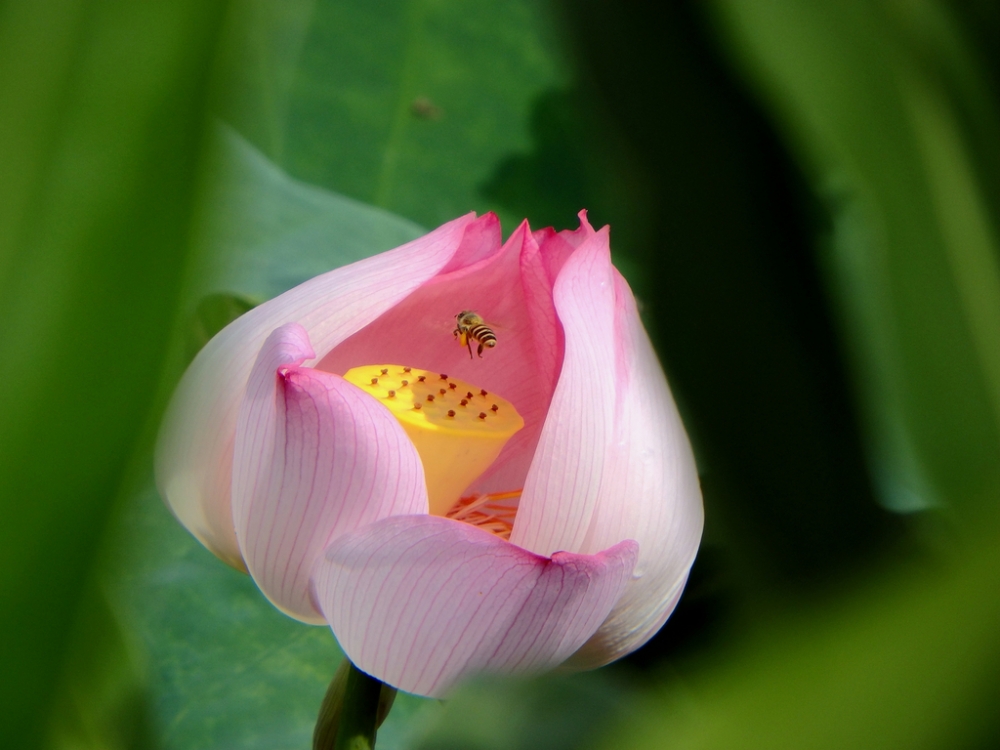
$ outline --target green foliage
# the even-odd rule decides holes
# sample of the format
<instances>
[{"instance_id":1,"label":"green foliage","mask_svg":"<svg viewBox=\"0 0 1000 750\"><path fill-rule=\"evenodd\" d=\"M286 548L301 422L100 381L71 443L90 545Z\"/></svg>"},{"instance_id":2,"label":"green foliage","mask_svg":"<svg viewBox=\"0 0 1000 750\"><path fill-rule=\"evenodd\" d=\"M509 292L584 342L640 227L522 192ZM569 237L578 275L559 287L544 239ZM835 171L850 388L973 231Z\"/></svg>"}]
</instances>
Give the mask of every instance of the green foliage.
<instances>
[{"instance_id":1,"label":"green foliage","mask_svg":"<svg viewBox=\"0 0 1000 750\"><path fill-rule=\"evenodd\" d=\"M1000 562L993 534L973 540L962 559L934 571L907 566L860 586L851 596L805 613L787 613L770 631L756 633L720 653L720 664L687 674L684 683L675 682L629 714L630 721L608 734L602 747L714 749L778 750L856 748L860 750L888 748L985 748L995 746L1000 651L995 634L1000 623L1000 598L983 593L994 587Z\"/></svg>"},{"instance_id":2,"label":"green foliage","mask_svg":"<svg viewBox=\"0 0 1000 750\"><path fill-rule=\"evenodd\" d=\"M0 320L0 374L7 385L0 408L0 490L4 519L0 527L0 729L6 746L29 749L40 746L69 641L68 624L77 619L89 571L125 469L149 413L161 370L185 258L208 73L220 26L223 4L199 0L153 5L114 1L92 5L67 0L49 3L7 2L0 17L0 172Z\"/></svg>"},{"instance_id":3,"label":"green foliage","mask_svg":"<svg viewBox=\"0 0 1000 750\"><path fill-rule=\"evenodd\" d=\"M258 302L269 299L318 274L408 242L424 233L424 229L391 213L293 179L229 127L221 126L214 129L206 171L203 210L197 227L195 260L185 292L185 305L194 307L211 294L234 293Z\"/></svg>"},{"instance_id":4,"label":"green foliage","mask_svg":"<svg viewBox=\"0 0 1000 750\"><path fill-rule=\"evenodd\" d=\"M540 93L565 82L566 73L558 55L543 4L529 0L464 5L438 0L389 1L373 3L315 2L311 12L261 13L248 37L254 44L243 52L244 66L232 66L233 84L226 89L241 92L248 77L259 88L255 107L244 106L249 95L235 94L224 111L227 119L293 176L392 211L430 228L469 211L499 210L508 232L524 217L503 212L504 205L485 200L477 188L488 180L500 159L529 147L528 122L531 104ZM263 87L257 70L278 71L273 83ZM267 110L268 133L263 131L259 111ZM576 209L560 223L572 227ZM292 32L290 18L301 22Z\"/></svg>"},{"instance_id":5,"label":"green foliage","mask_svg":"<svg viewBox=\"0 0 1000 750\"><path fill-rule=\"evenodd\" d=\"M170 514L151 486L136 495L116 525L123 543L110 563L115 573L108 590L119 620L146 656L149 701L158 744L164 750L192 750L226 747L255 748L308 747L323 693L341 657L330 629L305 626L283 615L268 603L248 576L223 564L189 535Z\"/></svg>"},{"instance_id":6,"label":"green foliage","mask_svg":"<svg viewBox=\"0 0 1000 750\"><path fill-rule=\"evenodd\" d=\"M132 748L157 748L160 744L148 698L144 651L136 645L134 633L126 631L110 604L103 590L91 579L84 593L84 604L73 632L61 682L54 702L48 734L48 747L60 749L128 750Z\"/></svg>"},{"instance_id":7,"label":"green foliage","mask_svg":"<svg viewBox=\"0 0 1000 750\"><path fill-rule=\"evenodd\" d=\"M186 327L188 340L185 347L186 361L191 361L210 339L231 322L255 306L253 302L246 298L235 294L215 293L203 297L197 304Z\"/></svg>"},{"instance_id":8,"label":"green foliage","mask_svg":"<svg viewBox=\"0 0 1000 750\"><path fill-rule=\"evenodd\" d=\"M608 669L592 673L568 676L550 676L534 680L510 678L478 679L463 687L446 704L443 711L419 728L407 746L424 750L533 750L540 747L549 750L576 750L589 747L605 733L616 717L630 714L630 708L642 694L626 673L611 674Z\"/></svg>"},{"instance_id":9,"label":"green foliage","mask_svg":"<svg viewBox=\"0 0 1000 750\"><path fill-rule=\"evenodd\" d=\"M994 176L1000 171L995 144L1000 141L1000 113L954 19L935 3L870 3L850 1L832 5L717 3L719 14L748 76L758 85L827 202L833 223L823 260L852 359L855 382L867 422L872 465L889 505L906 510L933 504L994 503L1000 492L1000 218L977 171ZM963 115L974 115L975 131L963 126ZM994 144L976 151L977 144Z\"/></svg>"}]
</instances>

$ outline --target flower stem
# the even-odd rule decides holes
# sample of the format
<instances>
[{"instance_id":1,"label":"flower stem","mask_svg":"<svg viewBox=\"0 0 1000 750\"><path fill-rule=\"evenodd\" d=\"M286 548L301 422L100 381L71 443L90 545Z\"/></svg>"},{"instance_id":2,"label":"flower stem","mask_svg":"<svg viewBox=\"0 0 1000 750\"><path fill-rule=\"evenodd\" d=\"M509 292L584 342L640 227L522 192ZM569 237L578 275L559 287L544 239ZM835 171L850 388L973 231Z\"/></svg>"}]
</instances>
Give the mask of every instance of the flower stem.
<instances>
[{"instance_id":1,"label":"flower stem","mask_svg":"<svg viewBox=\"0 0 1000 750\"><path fill-rule=\"evenodd\" d=\"M374 750L380 696L383 686L380 681L368 675L352 664L348 675L341 716L333 750Z\"/></svg>"}]
</instances>

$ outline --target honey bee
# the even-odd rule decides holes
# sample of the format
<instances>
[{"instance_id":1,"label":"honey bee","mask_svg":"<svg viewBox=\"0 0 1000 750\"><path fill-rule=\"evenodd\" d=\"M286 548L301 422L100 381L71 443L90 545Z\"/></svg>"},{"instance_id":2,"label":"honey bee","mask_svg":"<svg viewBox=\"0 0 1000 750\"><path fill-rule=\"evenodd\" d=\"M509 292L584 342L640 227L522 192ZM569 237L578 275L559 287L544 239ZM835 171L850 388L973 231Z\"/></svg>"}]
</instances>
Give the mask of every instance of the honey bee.
<instances>
[{"instance_id":1,"label":"honey bee","mask_svg":"<svg viewBox=\"0 0 1000 750\"><path fill-rule=\"evenodd\" d=\"M481 358L484 347L489 348L495 347L497 342L495 333L485 323L482 317L475 312L466 310L456 315L457 323L453 335L459 339L461 344L467 346L471 359L472 357L471 342L474 341L478 343L477 355Z\"/></svg>"}]
</instances>

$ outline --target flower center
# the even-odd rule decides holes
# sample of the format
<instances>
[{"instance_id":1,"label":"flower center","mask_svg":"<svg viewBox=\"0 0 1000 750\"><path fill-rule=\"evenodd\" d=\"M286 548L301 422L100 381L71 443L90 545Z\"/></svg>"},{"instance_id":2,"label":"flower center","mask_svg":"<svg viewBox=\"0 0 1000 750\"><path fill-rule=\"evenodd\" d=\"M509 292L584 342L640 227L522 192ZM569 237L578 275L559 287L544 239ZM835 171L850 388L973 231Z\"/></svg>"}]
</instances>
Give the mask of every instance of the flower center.
<instances>
[{"instance_id":1,"label":"flower center","mask_svg":"<svg viewBox=\"0 0 1000 750\"><path fill-rule=\"evenodd\" d=\"M349 370L343 378L380 400L398 420L415 446L423 464L431 514L445 516L459 502L463 491L491 465L506 443L525 424L513 405L499 396L448 375L396 365L367 365Z\"/></svg>"}]
</instances>

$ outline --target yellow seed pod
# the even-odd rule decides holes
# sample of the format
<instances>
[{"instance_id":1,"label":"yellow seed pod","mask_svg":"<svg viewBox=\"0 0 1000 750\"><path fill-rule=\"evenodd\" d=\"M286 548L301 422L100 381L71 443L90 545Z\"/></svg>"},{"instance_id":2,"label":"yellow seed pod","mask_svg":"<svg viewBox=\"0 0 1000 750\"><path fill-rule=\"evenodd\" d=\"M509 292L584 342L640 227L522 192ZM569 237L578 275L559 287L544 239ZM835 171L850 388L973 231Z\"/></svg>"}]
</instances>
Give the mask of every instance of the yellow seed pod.
<instances>
[{"instance_id":1,"label":"yellow seed pod","mask_svg":"<svg viewBox=\"0 0 1000 750\"><path fill-rule=\"evenodd\" d=\"M396 365L367 365L349 370L343 377L376 398L391 411L415 445L424 467L431 514L443 516L460 498L464 490L492 464L508 440L525 424L512 404L497 395L445 374Z\"/></svg>"}]
</instances>

